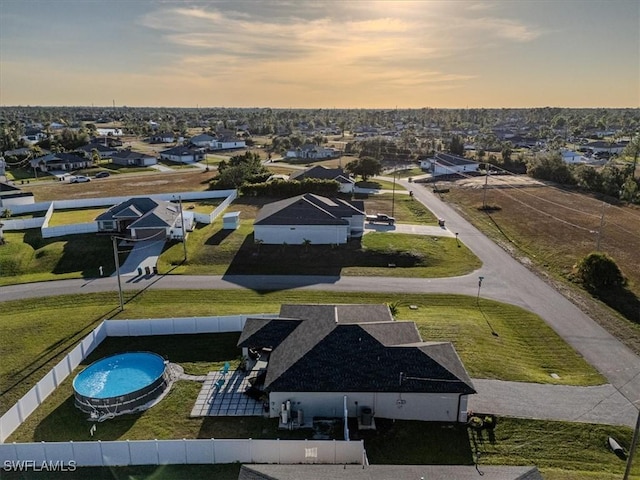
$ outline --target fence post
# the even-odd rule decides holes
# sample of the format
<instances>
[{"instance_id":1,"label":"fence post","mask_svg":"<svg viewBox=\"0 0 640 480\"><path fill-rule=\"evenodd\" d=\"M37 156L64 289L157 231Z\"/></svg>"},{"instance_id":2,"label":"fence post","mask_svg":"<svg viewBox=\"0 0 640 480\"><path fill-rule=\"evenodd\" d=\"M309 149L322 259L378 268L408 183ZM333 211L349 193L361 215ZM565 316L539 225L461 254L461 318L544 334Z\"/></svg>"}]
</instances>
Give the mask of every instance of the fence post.
<instances>
[{"instance_id":1,"label":"fence post","mask_svg":"<svg viewBox=\"0 0 640 480\"><path fill-rule=\"evenodd\" d=\"M183 442L184 464L188 464L189 462L188 453L188 449L187 442L185 438L182 438Z\"/></svg>"},{"instance_id":2,"label":"fence post","mask_svg":"<svg viewBox=\"0 0 640 480\"><path fill-rule=\"evenodd\" d=\"M211 463L215 464L217 463L216 460L216 456L215 439L213 438L211 439L212 443L212 458L213 462Z\"/></svg>"}]
</instances>

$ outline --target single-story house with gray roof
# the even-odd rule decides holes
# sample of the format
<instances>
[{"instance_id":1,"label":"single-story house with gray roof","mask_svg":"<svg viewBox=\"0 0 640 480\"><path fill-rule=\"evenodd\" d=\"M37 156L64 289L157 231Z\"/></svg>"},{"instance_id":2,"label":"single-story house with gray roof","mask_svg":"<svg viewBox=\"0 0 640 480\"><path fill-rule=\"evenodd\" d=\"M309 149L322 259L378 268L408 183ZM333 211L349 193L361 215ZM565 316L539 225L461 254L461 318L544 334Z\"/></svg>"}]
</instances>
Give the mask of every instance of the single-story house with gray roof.
<instances>
[{"instance_id":1,"label":"single-story house with gray roof","mask_svg":"<svg viewBox=\"0 0 640 480\"><path fill-rule=\"evenodd\" d=\"M26 205L34 203L34 196L32 192L24 192L19 188L13 185L9 185L8 183L0 182L0 207L7 208L16 205ZM3 161L1 156L0 158L0 163Z\"/></svg>"},{"instance_id":2,"label":"single-story house with gray roof","mask_svg":"<svg viewBox=\"0 0 640 480\"><path fill-rule=\"evenodd\" d=\"M335 180L340 184L339 191L343 193L350 193L354 192L355 182L342 168L327 168L323 166L317 165L302 171L295 172L290 175L289 179L300 181L306 178L328 180Z\"/></svg>"},{"instance_id":3,"label":"single-story house with gray roof","mask_svg":"<svg viewBox=\"0 0 640 480\"><path fill-rule=\"evenodd\" d=\"M171 161L181 163L194 163L199 162L205 159L205 148L188 145L184 146L178 146L159 152L160 158Z\"/></svg>"},{"instance_id":4,"label":"single-story house with gray roof","mask_svg":"<svg viewBox=\"0 0 640 480\"><path fill-rule=\"evenodd\" d=\"M157 164L157 158L151 155L145 154L127 149L119 151L111 156L112 163L114 164L126 166L139 166L144 167Z\"/></svg>"},{"instance_id":5,"label":"single-story house with gray roof","mask_svg":"<svg viewBox=\"0 0 640 480\"><path fill-rule=\"evenodd\" d=\"M420 160L420 165L421 169L431 171L433 176L449 175L463 173L467 174L473 172L477 172L479 168L479 163L469 159L456 155L438 152L432 157L426 159Z\"/></svg>"},{"instance_id":6,"label":"single-story house with gray roof","mask_svg":"<svg viewBox=\"0 0 640 480\"><path fill-rule=\"evenodd\" d=\"M135 197L114 206L95 218L98 225L98 234L105 234L123 236L134 240L153 239L162 240L183 239L182 226L183 221L187 232L192 229L194 222L193 214L184 211L184 221L180 212L180 205L171 202L153 199L149 197Z\"/></svg>"},{"instance_id":7,"label":"single-story house with gray roof","mask_svg":"<svg viewBox=\"0 0 640 480\"><path fill-rule=\"evenodd\" d=\"M313 245L342 244L353 238L360 238L364 231L365 212L363 202L359 201L349 201L337 198L330 198L308 193L264 205L258 213L254 222L254 240L267 244L303 244L308 239Z\"/></svg>"},{"instance_id":8,"label":"single-story house with gray roof","mask_svg":"<svg viewBox=\"0 0 640 480\"><path fill-rule=\"evenodd\" d=\"M395 321L386 305L282 305L279 316L272 318L248 318L238 342L247 358L250 351L270 351L263 384L260 388L268 398L269 416L280 417L284 405L290 405L292 411L303 410L304 418L317 417L343 417L345 404L349 417L358 417L366 407L374 416L391 419L454 422L466 422L468 396L477 392L451 342L423 342L414 322Z\"/></svg>"},{"instance_id":9,"label":"single-story house with gray roof","mask_svg":"<svg viewBox=\"0 0 640 480\"><path fill-rule=\"evenodd\" d=\"M51 153L30 160L30 166L43 172L54 171L71 171L83 168L88 168L93 166L93 160L91 159L68 153Z\"/></svg>"}]
</instances>

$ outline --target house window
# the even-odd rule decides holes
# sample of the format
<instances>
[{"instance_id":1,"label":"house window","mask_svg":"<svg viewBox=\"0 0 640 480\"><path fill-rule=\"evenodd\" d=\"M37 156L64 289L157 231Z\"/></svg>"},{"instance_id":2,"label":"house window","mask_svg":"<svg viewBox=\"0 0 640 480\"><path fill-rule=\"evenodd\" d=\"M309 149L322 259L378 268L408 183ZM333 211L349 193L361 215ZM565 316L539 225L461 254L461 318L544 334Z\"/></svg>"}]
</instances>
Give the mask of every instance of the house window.
<instances>
[{"instance_id":1,"label":"house window","mask_svg":"<svg viewBox=\"0 0 640 480\"><path fill-rule=\"evenodd\" d=\"M115 221L103 221L102 224L102 229L105 230L115 230Z\"/></svg>"}]
</instances>

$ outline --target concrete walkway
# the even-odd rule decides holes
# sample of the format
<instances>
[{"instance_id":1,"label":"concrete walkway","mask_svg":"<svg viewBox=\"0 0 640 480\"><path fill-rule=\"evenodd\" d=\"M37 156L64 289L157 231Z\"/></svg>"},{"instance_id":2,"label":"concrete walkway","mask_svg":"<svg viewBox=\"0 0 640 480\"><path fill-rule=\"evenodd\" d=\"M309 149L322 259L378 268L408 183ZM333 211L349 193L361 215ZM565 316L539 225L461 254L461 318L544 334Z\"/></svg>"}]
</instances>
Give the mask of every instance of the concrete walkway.
<instances>
[{"instance_id":1,"label":"concrete walkway","mask_svg":"<svg viewBox=\"0 0 640 480\"><path fill-rule=\"evenodd\" d=\"M385 224L375 224L365 223L364 232L365 234L373 232L409 234L442 237L453 237L456 235L444 227L422 225L404 224L387 225Z\"/></svg>"},{"instance_id":2,"label":"concrete walkway","mask_svg":"<svg viewBox=\"0 0 640 480\"><path fill-rule=\"evenodd\" d=\"M524 383L482 379L472 379L473 383L478 393L469 397L468 408L473 411L510 417L618 425L634 427L638 411L618 390L609 384L585 387L547 384Z\"/></svg>"},{"instance_id":3,"label":"concrete walkway","mask_svg":"<svg viewBox=\"0 0 640 480\"><path fill-rule=\"evenodd\" d=\"M125 276L139 275L140 271L146 274L146 270L153 271L157 264L158 258L162 252L166 241L164 240L153 240L136 242L123 265L120 266L120 275Z\"/></svg>"}]
</instances>

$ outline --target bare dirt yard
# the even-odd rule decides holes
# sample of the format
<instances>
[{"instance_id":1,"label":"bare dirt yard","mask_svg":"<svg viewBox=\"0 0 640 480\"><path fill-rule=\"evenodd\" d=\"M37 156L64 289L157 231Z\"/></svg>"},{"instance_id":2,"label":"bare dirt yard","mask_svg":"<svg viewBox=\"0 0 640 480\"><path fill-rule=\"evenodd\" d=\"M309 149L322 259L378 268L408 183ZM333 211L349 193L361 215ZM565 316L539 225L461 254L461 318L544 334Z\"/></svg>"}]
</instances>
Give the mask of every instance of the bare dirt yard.
<instances>
[{"instance_id":1,"label":"bare dirt yard","mask_svg":"<svg viewBox=\"0 0 640 480\"><path fill-rule=\"evenodd\" d=\"M207 190L209 186L209 181L218 174L214 171L208 172L194 169L186 171L167 172L113 175L109 178L95 179L90 182L72 184L56 181L32 183L21 188L26 191L33 192L36 202L77 198L85 198L166 193L188 191L198 191Z\"/></svg>"}]
</instances>

